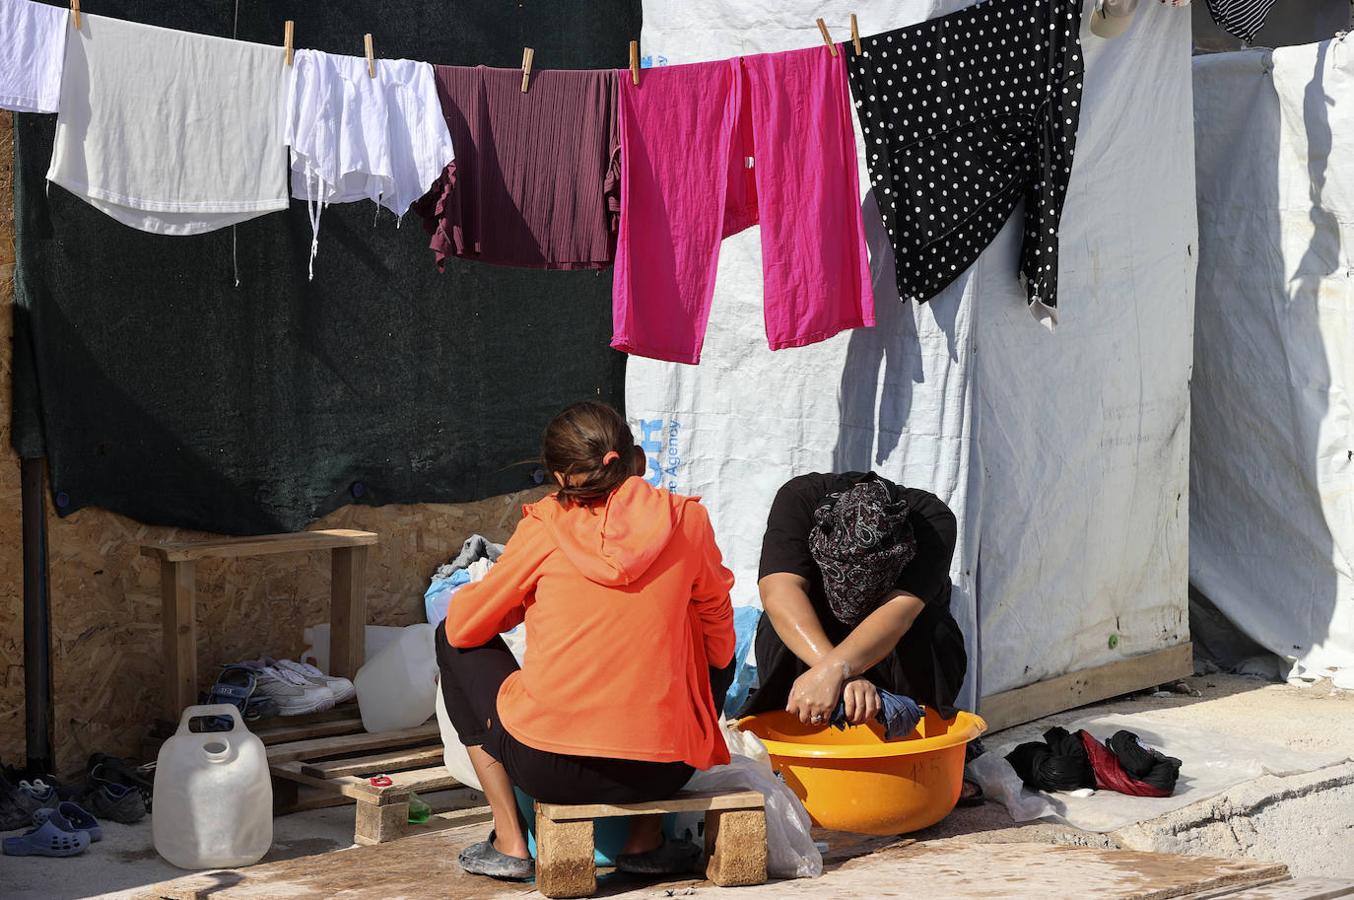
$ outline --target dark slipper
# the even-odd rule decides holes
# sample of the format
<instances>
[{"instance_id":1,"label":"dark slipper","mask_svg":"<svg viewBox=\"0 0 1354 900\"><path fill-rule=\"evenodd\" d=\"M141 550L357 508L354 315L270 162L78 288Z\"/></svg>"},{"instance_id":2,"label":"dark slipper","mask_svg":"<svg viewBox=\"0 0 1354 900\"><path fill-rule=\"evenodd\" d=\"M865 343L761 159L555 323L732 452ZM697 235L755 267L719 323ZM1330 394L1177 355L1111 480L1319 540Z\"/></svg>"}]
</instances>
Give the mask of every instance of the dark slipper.
<instances>
[{"instance_id":1,"label":"dark slipper","mask_svg":"<svg viewBox=\"0 0 1354 900\"><path fill-rule=\"evenodd\" d=\"M534 875L534 860L514 857L499 852L493 845L495 835L492 831L488 840L477 843L463 850L458 859L460 865L468 874L486 876L502 880L523 881L531 879Z\"/></svg>"},{"instance_id":2,"label":"dark slipper","mask_svg":"<svg viewBox=\"0 0 1354 900\"><path fill-rule=\"evenodd\" d=\"M958 807L975 807L983 805L986 801L984 793L980 784L975 781L964 780L961 790L961 795L957 803Z\"/></svg>"},{"instance_id":3,"label":"dark slipper","mask_svg":"<svg viewBox=\"0 0 1354 900\"><path fill-rule=\"evenodd\" d=\"M700 847L690 841L665 839L663 844L652 850L637 854L621 854L616 859L617 869L629 874L650 877L688 874L696 871L702 851Z\"/></svg>"}]
</instances>

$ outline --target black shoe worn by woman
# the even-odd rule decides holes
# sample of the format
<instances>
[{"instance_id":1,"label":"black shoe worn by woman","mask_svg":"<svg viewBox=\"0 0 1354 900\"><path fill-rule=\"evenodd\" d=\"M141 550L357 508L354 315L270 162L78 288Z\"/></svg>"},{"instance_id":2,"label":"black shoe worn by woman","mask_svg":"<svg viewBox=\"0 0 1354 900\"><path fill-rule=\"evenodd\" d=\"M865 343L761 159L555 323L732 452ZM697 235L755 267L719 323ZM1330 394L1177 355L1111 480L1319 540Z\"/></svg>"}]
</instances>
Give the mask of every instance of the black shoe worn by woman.
<instances>
[{"instance_id":1,"label":"black shoe worn by woman","mask_svg":"<svg viewBox=\"0 0 1354 900\"><path fill-rule=\"evenodd\" d=\"M486 876L502 880L523 881L531 879L534 875L534 861L529 858L520 858L511 856L498 851L494 845L496 834L491 832L488 839L470 846L463 850L459 856L458 861L463 870L469 874Z\"/></svg>"},{"instance_id":2,"label":"black shoe worn by woman","mask_svg":"<svg viewBox=\"0 0 1354 900\"><path fill-rule=\"evenodd\" d=\"M649 877L688 874L696 869L702 852L700 847L690 841L666 839L655 849L635 854L620 854L615 861L618 870L631 874Z\"/></svg>"}]
</instances>

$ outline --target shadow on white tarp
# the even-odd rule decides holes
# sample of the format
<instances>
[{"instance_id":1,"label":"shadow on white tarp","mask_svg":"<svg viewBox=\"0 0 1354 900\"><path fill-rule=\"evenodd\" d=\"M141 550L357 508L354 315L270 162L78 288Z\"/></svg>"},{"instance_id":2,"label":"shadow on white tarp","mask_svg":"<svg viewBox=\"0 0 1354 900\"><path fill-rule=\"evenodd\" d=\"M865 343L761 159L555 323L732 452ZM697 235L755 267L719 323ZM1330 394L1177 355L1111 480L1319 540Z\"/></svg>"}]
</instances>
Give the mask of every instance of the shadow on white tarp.
<instances>
[{"instance_id":1,"label":"shadow on white tarp","mask_svg":"<svg viewBox=\"0 0 1354 900\"><path fill-rule=\"evenodd\" d=\"M1190 727L1156 722L1142 716L1104 715L1082 718L1064 727L1071 733L1083 728L1103 742L1121 728L1136 733L1142 742L1182 761L1181 774L1174 795L1163 798L1135 797L1111 791L1097 791L1087 797L1035 791L1024 786L1004 757L1020 742L1012 740L990 748L969 766L968 774L977 780L988 798L1004 804L1016 823L1045 818L1091 832L1107 832L1148 820L1208 798L1263 775L1287 776L1314 771L1351 759L1348 753L1317 753L1293 751L1279 745L1254 740L1238 741L1235 737Z\"/></svg>"},{"instance_id":2,"label":"shadow on white tarp","mask_svg":"<svg viewBox=\"0 0 1354 900\"><path fill-rule=\"evenodd\" d=\"M1019 210L978 263L925 306L903 303L897 296L891 255L871 195L864 201L878 324L809 347L770 352L764 335L761 250L757 228L724 240L703 362L696 368L631 357L626 386L627 411L650 457L650 479L679 492L703 495L736 582L735 604L757 604L756 573L767 512L778 486L801 472L872 469L895 481L933 491L954 509L962 526L953 566L953 612L966 636L971 666L960 705L974 709L975 698L1187 641L1186 563L1188 415L1195 235L1188 10L1143 3L1126 35L1108 43L1083 30L1087 75L1076 159L1062 225L1060 325L1052 334L1029 314L1016 274L1023 213ZM847 40L853 11L864 35L905 26L966 7L969 0L843 0L733 3L728 0L645 0L641 51L646 65L675 64L808 46L821 42L814 18L823 16L837 40ZM868 178L857 126L862 186Z\"/></svg>"}]
</instances>

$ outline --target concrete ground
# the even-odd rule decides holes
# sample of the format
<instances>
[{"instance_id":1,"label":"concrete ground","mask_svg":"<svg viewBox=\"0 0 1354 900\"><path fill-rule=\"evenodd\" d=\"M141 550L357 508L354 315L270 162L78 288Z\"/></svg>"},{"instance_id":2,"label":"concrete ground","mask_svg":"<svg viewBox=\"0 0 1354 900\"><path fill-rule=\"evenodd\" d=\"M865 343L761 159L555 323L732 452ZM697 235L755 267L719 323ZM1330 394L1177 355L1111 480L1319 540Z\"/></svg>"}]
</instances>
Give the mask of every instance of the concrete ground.
<instances>
[{"instance_id":1,"label":"concrete ground","mask_svg":"<svg viewBox=\"0 0 1354 900\"><path fill-rule=\"evenodd\" d=\"M1266 776L1158 818L1107 834L1086 833L1067 826L1044 823L1016 824L997 803L956 811L941 824L909 837L950 847L957 838L968 844L1033 843L1129 849L1285 863L1295 876L1354 879L1354 762L1308 774L1283 778ZM1241 744L1252 736L1300 750L1354 752L1354 693L1334 691L1328 686L1297 687L1220 674L1188 679L1188 685L1202 695L1131 696L1066 713L984 738L990 748L1008 739L1035 738L1053 724L1064 724L1093 712L1131 714L1152 709L1160 718L1219 734L1221 739ZM186 874L161 860L154 852L148 820L137 826L108 825L105 839L80 858L61 860L0 857L0 896L14 900L32 898L135 897L139 888ZM310 856L350 846L354 816L350 806L284 816L275 821L275 843L267 861ZM830 882L841 878L835 870L819 882L822 897L832 895ZM869 864L866 856L852 863L854 868Z\"/></svg>"},{"instance_id":2,"label":"concrete ground","mask_svg":"<svg viewBox=\"0 0 1354 900\"><path fill-rule=\"evenodd\" d=\"M1014 823L1003 806L993 803L956 811L939 825L913 836L925 839L961 836L977 842L1044 841L1052 843L1246 859L1285 863L1295 876L1354 879L1354 763L1348 762L1311 773L1286 777L1265 776L1163 816L1107 834L1089 833L1062 824ZM1266 683L1236 675L1218 674L1188 678L1185 683L1202 696L1175 694L1165 697L1132 695L1050 717L983 738L989 749L1009 740L1037 740L1048 727L1066 724L1091 714L1154 712L1154 719L1218 734L1222 740L1239 744L1252 737L1300 751L1354 753L1354 692L1333 690L1328 682L1305 687Z\"/></svg>"}]
</instances>

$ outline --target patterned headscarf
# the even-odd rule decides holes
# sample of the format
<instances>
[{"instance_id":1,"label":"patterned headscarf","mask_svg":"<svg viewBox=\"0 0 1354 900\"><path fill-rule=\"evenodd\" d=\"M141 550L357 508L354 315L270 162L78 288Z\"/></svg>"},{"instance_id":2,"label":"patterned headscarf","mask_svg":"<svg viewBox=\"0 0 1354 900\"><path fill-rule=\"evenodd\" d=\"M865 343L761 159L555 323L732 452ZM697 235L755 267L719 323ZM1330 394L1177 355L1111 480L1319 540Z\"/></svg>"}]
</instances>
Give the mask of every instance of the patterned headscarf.
<instances>
[{"instance_id":1,"label":"patterned headscarf","mask_svg":"<svg viewBox=\"0 0 1354 900\"><path fill-rule=\"evenodd\" d=\"M827 599L834 616L846 625L854 625L875 610L917 552L916 538L908 520L909 506L903 498L894 496L891 483L876 477L827 496L814 512L815 523L810 534L810 552L821 573Z\"/></svg>"}]
</instances>

